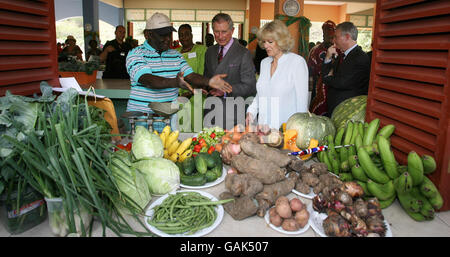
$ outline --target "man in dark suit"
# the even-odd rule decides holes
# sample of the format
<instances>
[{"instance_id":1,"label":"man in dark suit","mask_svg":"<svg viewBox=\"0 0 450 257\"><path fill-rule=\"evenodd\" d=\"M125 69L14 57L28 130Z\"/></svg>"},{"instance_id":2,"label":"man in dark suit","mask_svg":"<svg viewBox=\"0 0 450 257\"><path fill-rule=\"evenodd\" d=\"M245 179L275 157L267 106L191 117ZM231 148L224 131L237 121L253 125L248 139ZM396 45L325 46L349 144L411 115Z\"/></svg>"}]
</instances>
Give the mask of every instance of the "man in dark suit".
<instances>
[{"instance_id":1,"label":"man in dark suit","mask_svg":"<svg viewBox=\"0 0 450 257\"><path fill-rule=\"evenodd\" d=\"M212 20L212 27L215 39L217 44L209 47L205 55L205 61L204 76L211 77L217 74L227 74L224 80L232 86L232 92L226 94L220 90L214 89L210 90L210 95L219 97L221 99L223 108L223 122L221 125L219 120L215 120L216 125L229 129L238 123L245 124L245 109L240 106L234 106L228 114L226 112L226 103L231 104L236 97L241 97L245 99L250 96L256 95L256 83L255 70L252 57L250 51L239 43L238 39L232 37L234 31L233 22L230 16L224 13L218 13ZM205 122L206 120L208 110L205 110ZM240 116L243 120L241 122Z\"/></svg>"},{"instance_id":2,"label":"man in dark suit","mask_svg":"<svg viewBox=\"0 0 450 257\"><path fill-rule=\"evenodd\" d=\"M358 31L352 22L343 22L337 26L334 39L334 44L328 48L324 63L322 66L323 81L328 87L327 103L328 107L328 114L330 117L334 109L338 104L347 99L355 96L367 94L368 90L370 73L370 60L368 56L356 42ZM338 56L337 49L341 50L344 54Z\"/></svg>"}]
</instances>

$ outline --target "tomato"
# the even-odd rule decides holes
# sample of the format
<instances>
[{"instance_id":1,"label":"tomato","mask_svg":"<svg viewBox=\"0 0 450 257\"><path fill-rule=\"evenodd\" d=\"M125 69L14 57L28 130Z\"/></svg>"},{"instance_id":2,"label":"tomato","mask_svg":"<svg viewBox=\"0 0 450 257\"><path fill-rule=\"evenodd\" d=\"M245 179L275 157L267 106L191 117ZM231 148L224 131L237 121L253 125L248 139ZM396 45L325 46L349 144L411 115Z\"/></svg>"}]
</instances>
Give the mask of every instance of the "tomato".
<instances>
[{"instance_id":1,"label":"tomato","mask_svg":"<svg viewBox=\"0 0 450 257\"><path fill-rule=\"evenodd\" d=\"M210 136L213 140L216 136L216 135L213 131L213 134L212 132Z\"/></svg>"},{"instance_id":2,"label":"tomato","mask_svg":"<svg viewBox=\"0 0 450 257\"><path fill-rule=\"evenodd\" d=\"M132 147L132 143L130 141L126 146L126 150L129 151L131 151Z\"/></svg>"},{"instance_id":3,"label":"tomato","mask_svg":"<svg viewBox=\"0 0 450 257\"><path fill-rule=\"evenodd\" d=\"M215 150L214 146L211 146L208 150L208 154L210 154L215 151Z\"/></svg>"},{"instance_id":4,"label":"tomato","mask_svg":"<svg viewBox=\"0 0 450 257\"><path fill-rule=\"evenodd\" d=\"M193 151L198 153L198 151L199 153L202 147L200 144L196 144L198 145L195 145Z\"/></svg>"},{"instance_id":5,"label":"tomato","mask_svg":"<svg viewBox=\"0 0 450 257\"><path fill-rule=\"evenodd\" d=\"M196 142L197 140L196 136L195 138L194 136L192 139L193 142Z\"/></svg>"},{"instance_id":6,"label":"tomato","mask_svg":"<svg viewBox=\"0 0 450 257\"><path fill-rule=\"evenodd\" d=\"M205 139L201 138L198 142L201 144L205 143L206 145L206 143Z\"/></svg>"}]
</instances>

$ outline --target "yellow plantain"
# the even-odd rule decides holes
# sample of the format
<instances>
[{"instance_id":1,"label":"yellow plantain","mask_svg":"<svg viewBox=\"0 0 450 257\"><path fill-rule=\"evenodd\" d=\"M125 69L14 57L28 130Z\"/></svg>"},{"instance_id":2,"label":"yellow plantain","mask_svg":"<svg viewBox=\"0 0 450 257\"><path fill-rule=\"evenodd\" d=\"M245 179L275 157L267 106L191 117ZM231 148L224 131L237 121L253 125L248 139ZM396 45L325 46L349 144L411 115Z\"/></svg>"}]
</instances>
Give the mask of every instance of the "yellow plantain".
<instances>
[{"instance_id":1,"label":"yellow plantain","mask_svg":"<svg viewBox=\"0 0 450 257\"><path fill-rule=\"evenodd\" d=\"M175 140L168 148L167 147L169 155L173 154L178 148L181 142L179 140Z\"/></svg>"},{"instance_id":2,"label":"yellow plantain","mask_svg":"<svg viewBox=\"0 0 450 257\"><path fill-rule=\"evenodd\" d=\"M173 142L175 142L177 140L179 135L179 131L177 130L178 131L174 131L170 133L167 137L167 138L165 142L165 148L169 148Z\"/></svg>"},{"instance_id":3,"label":"yellow plantain","mask_svg":"<svg viewBox=\"0 0 450 257\"><path fill-rule=\"evenodd\" d=\"M192 138L188 138L183 141L175 152L176 153L178 153L180 155L190 146L192 142Z\"/></svg>"},{"instance_id":4,"label":"yellow plantain","mask_svg":"<svg viewBox=\"0 0 450 257\"><path fill-rule=\"evenodd\" d=\"M182 162L189 157L193 156L192 155L192 149L188 149L184 152L182 153L184 154L181 154L178 160L180 162Z\"/></svg>"}]
</instances>

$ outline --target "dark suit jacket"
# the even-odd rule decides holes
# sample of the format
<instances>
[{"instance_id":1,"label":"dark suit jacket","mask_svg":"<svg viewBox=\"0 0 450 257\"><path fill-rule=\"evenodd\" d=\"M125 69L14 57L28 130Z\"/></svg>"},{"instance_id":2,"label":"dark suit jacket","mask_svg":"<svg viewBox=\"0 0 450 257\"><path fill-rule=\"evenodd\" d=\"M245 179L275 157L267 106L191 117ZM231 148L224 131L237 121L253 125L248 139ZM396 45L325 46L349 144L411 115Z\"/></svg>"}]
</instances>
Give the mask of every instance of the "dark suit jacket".
<instances>
[{"instance_id":1,"label":"dark suit jacket","mask_svg":"<svg viewBox=\"0 0 450 257\"><path fill-rule=\"evenodd\" d=\"M370 60L366 53L362 50L360 46L357 46L350 51L345 59L339 65L339 59L330 63L322 65L322 74L324 74L323 81L328 87L327 97L328 113L330 116L336 106L343 101L349 98L360 95L367 95L370 75ZM326 76L332 68L333 70L333 76Z\"/></svg>"},{"instance_id":2,"label":"dark suit jacket","mask_svg":"<svg viewBox=\"0 0 450 257\"><path fill-rule=\"evenodd\" d=\"M228 82L232 87L232 93L226 95L229 97L243 97L245 101L247 97L256 95L256 83L255 70L252 57L250 51L241 45L237 40L233 38L233 42L227 53L223 58L219 65L218 60L219 44L208 47L205 56L205 61L204 76L209 77L209 78L217 74L226 74L228 75L223 79ZM224 124L216 124L219 125L224 125L224 128L233 128L229 126L233 126L237 124L237 109L235 108L234 117L226 117L225 111L224 107ZM222 103L226 102L222 97ZM205 109L205 116L207 112Z\"/></svg>"}]
</instances>

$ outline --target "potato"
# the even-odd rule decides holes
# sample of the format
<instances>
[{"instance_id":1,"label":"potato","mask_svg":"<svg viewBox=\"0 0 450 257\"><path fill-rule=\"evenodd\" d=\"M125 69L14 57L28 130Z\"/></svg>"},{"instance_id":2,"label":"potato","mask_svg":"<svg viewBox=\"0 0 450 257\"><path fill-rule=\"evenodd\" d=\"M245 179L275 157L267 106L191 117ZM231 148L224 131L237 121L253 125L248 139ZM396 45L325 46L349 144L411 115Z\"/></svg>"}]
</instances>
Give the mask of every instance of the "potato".
<instances>
[{"instance_id":1,"label":"potato","mask_svg":"<svg viewBox=\"0 0 450 257\"><path fill-rule=\"evenodd\" d=\"M292 211L290 207L289 202L282 202L277 205L276 206L276 212L283 218L288 218L292 217Z\"/></svg>"},{"instance_id":2,"label":"potato","mask_svg":"<svg viewBox=\"0 0 450 257\"><path fill-rule=\"evenodd\" d=\"M271 208L269 211L269 217L270 223L278 227L282 224L283 219L277 213L275 208Z\"/></svg>"},{"instance_id":3,"label":"potato","mask_svg":"<svg viewBox=\"0 0 450 257\"><path fill-rule=\"evenodd\" d=\"M295 213L295 214L294 218L297 223L300 227L301 228L305 227L305 226L308 222L310 214L309 213L306 209L307 208L303 208L303 209Z\"/></svg>"},{"instance_id":4,"label":"potato","mask_svg":"<svg viewBox=\"0 0 450 257\"><path fill-rule=\"evenodd\" d=\"M296 198L294 198L290 200L290 207L293 212L297 212L301 210L305 207L303 203L300 199Z\"/></svg>"},{"instance_id":5,"label":"potato","mask_svg":"<svg viewBox=\"0 0 450 257\"><path fill-rule=\"evenodd\" d=\"M289 219L284 219L282 223L282 228L287 231L296 231L300 229L300 227L298 223L292 218L287 218Z\"/></svg>"},{"instance_id":6,"label":"potato","mask_svg":"<svg viewBox=\"0 0 450 257\"><path fill-rule=\"evenodd\" d=\"M277 205L281 203L285 203L289 204L289 199L285 196L281 196L277 198L275 202L275 205Z\"/></svg>"}]
</instances>

